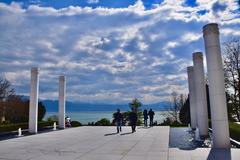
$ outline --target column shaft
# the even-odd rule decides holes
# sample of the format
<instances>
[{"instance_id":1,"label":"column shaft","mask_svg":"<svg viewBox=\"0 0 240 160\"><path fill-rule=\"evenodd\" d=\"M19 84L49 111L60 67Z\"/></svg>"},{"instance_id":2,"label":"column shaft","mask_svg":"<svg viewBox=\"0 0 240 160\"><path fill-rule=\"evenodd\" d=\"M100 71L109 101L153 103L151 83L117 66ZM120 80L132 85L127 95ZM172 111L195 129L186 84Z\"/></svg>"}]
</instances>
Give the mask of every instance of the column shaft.
<instances>
[{"instance_id":1,"label":"column shaft","mask_svg":"<svg viewBox=\"0 0 240 160\"><path fill-rule=\"evenodd\" d=\"M194 72L194 76L196 91L196 99L197 117L197 125L199 129L199 133L200 137L204 137L203 138L208 136L208 116L207 105L206 90L204 74L203 60L203 56L201 52L196 52L194 53L193 54Z\"/></svg>"},{"instance_id":2,"label":"column shaft","mask_svg":"<svg viewBox=\"0 0 240 160\"><path fill-rule=\"evenodd\" d=\"M38 115L38 99L39 83L39 74L38 76L39 71L38 68L34 67L31 70L31 77L30 92L30 96L29 113L29 132L32 133L37 133L37 129Z\"/></svg>"},{"instance_id":3,"label":"column shaft","mask_svg":"<svg viewBox=\"0 0 240 160\"><path fill-rule=\"evenodd\" d=\"M189 93L190 109L191 124L191 128L194 129L196 129L197 124L197 120L196 105L195 95L196 89L195 91L194 76L194 68L193 66L189 66L188 68L187 66L188 79Z\"/></svg>"},{"instance_id":4,"label":"column shaft","mask_svg":"<svg viewBox=\"0 0 240 160\"><path fill-rule=\"evenodd\" d=\"M203 27L203 34L205 46L207 62L207 66L209 83L210 107L211 105L211 117L213 137L213 147L216 148L230 148L229 130L228 117L227 112L226 97L224 81L224 73L222 64L222 60L220 48L219 34L218 25L216 24L208 24Z\"/></svg>"},{"instance_id":5,"label":"column shaft","mask_svg":"<svg viewBox=\"0 0 240 160\"><path fill-rule=\"evenodd\" d=\"M59 112L58 121L59 128L65 128L65 101L66 85L66 80L65 75L64 77L63 75L59 77L59 110L58 108Z\"/></svg>"}]
</instances>

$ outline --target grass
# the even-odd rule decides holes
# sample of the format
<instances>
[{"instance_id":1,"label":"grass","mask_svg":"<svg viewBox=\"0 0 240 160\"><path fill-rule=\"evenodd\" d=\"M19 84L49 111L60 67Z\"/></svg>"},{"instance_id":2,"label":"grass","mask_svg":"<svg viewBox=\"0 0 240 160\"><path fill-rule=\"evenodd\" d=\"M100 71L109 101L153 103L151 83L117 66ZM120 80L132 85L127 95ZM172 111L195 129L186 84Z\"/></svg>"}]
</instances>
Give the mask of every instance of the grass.
<instances>
[{"instance_id":1,"label":"grass","mask_svg":"<svg viewBox=\"0 0 240 160\"><path fill-rule=\"evenodd\" d=\"M0 124L0 133L13 131L17 131L19 128L24 129L28 129L28 124L27 122L25 123L17 123L11 124L13 123L9 124ZM49 126L53 126L53 123L55 122L51 121L39 121L38 124L38 129L39 129Z\"/></svg>"},{"instance_id":2,"label":"grass","mask_svg":"<svg viewBox=\"0 0 240 160\"><path fill-rule=\"evenodd\" d=\"M232 122L229 122L229 125L230 137L235 140L240 141L240 125L236 123Z\"/></svg>"},{"instance_id":3,"label":"grass","mask_svg":"<svg viewBox=\"0 0 240 160\"><path fill-rule=\"evenodd\" d=\"M232 122L229 121L229 128L230 136L231 138L240 142L240 125L236 123ZM212 128L211 124L211 120L209 120L209 127Z\"/></svg>"}]
</instances>

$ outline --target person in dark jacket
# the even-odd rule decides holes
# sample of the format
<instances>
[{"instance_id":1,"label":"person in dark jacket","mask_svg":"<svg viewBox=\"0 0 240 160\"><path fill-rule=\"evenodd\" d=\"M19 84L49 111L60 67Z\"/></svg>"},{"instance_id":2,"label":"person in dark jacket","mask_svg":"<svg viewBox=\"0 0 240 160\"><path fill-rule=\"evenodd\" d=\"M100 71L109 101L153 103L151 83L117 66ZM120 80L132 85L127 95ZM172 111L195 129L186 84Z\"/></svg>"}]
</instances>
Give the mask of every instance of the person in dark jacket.
<instances>
[{"instance_id":1,"label":"person in dark jacket","mask_svg":"<svg viewBox=\"0 0 240 160\"><path fill-rule=\"evenodd\" d=\"M117 129L117 133L121 132L122 130L121 131L122 122L122 118L123 120L122 115L120 112L120 109L117 109L117 111L114 115L114 118L116 123Z\"/></svg>"},{"instance_id":2,"label":"person in dark jacket","mask_svg":"<svg viewBox=\"0 0 240 160\"><path fill-rule=\"evenodd\" d=\"M151 108L148 113L150 120L150 127L154 126L153 125L153 121L155 113L154 112Z\"/></svg>"},{"instance_id":3,"label":"person in dark jacket","mask_svg":"<svg viewBox=\"0 0 240 160\"><path fill-rule=\"evenodd\" d=\"M146 109L145 108L143 112L144 120L144 126L147 127L147 125L148 113Z\"/></svg>"},{"instance_id":4,"label":"person in dark jacket","mask_svg":"<svg viewBox=\"0 0 240 160\"><path fill-rule=\"evenodd\" d=\"M132 129L132 133L135 132L136 132L136 128L137 120L138 119L137 116L136 111L135 113L134 108L132 108L132 110L129 114L129 118L131 127Z\"/></svg>"}]
</instances>

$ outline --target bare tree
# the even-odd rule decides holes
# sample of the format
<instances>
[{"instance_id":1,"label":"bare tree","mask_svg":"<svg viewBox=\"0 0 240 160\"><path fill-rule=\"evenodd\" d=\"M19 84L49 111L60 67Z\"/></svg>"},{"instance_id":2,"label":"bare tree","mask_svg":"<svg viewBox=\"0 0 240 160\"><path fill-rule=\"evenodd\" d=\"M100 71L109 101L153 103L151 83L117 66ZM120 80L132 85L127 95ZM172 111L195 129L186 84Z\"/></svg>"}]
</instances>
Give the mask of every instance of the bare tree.
<instances>
[{"instance_id":1,"label":"bare tree","mask_svg":"<svg viewBox=\"0 0 240 160\"><path fill-rule=\"evenodd\" d=\"M6 79L0 79L0 100L3 100L12 95L14 95L15 91L14 90L11 86L11 83Z\"/></svg>"},{"instance_id":2,"label":"bare tree","mask_svg":"<svg viewBox=\"0 0 240 160\"><path fill-rule=\"evenodd\" d=\"M5 114L6 108L8 101L7 101L9 97L13 96L14 94L15 96L15 92L14 90L11 86L11 83L6 79L4 79L0 78L0 117L1 117L0 121L5 121Z\"/></svg>"},{"instance_id":3,"label":"bare tree","mask_svg":"<svg viewBox=\"0 0 240 160\"><path fill-rule=\"evenodd\" d=\"M165 114L165 116L171 119L171 121L175 122L179 122L179 113L182 107L183 106L186 99L183 95L183 94L178 95L176 92L173 92L171 95L171 102L169 106L168 105L168 110Z\"/></svg>"},{"instance_id":4,"label":"bare tree","mask_svg":"<svg viewBox=\"0 0 240 160\"><path fill-rule=\"evenodd\" d=\"M225 56L224 61L225 81L225 85L228 95L228 103L232 104L227 106L230 107L233 114L231 118L234 118L240 121L240 39L234 39L230 41L225 43L224 44L224 52Z\"/></svg>"}]
</instances>

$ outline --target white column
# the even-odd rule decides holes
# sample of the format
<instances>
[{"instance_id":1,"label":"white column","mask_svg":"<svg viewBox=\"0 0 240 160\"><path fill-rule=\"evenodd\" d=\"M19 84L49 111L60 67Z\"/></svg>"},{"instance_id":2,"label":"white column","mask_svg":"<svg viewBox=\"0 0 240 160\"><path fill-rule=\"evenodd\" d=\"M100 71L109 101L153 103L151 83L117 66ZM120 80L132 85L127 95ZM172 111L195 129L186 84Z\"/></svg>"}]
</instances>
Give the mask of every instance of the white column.
<instances>
[{"instance_id":1,"label":"white column","mask_svg":"<svg viewBox=\"0 0 240 160\"><path fill-rule=\"evenodd\" d=\"M191 123L191 127L192 129L196 129L197 122L197 118L196 115L197 117L196 107L195 92L196 92L195 88L194 73L194 67L192 66L188 66L190 67L187 67L188 78L189 94L190 110Z\"/></svg>"},{"instance_id":2,"label":"white column","mask_svg":"<svg viewBox=\"0 0 240 160\"><path fill-rule=\"evenodd\" d=\"M29 132L32 133L37 133L37 129L38 115L38 99L39 83L39 71L37 67L33 67L31 70L31 79L30 92L30 96L29 113Z\"/></svg>"},{"instance_id":3,"label":"white column","mask_svg":"<svg viewBox=\"0 0 240 160\"><path fill-rule=\"evenodd\" d=\"M195 86L196 92L196 99L197 117L197 125L199 130L199 134L201 138L207 137L208 135L208 116L207 105L206 90L204 74L203 60L203 56L201 52L197 52L193 53L194 72Z\"/></svg>"},{"instance_id":4,"label":"white column","mask_svg":"<svg viewBox=\"0 0 240 160\"><path fill-rule=\"evenodd\" d=\"M66 85L66 77L63 75L62 74L59 78L59 106L58 110L59 110L58 118L58 122L59 128L63 128L64 130L65 126L65 101Z\"/></svg>"},{"instance_id":5,"label":"white column","mask_svg":"<svg viewBox=\"0 0 240 160\"><path fill-rule=\"evenodd\" d=\"M213 137L213 147L216 148L230 148L229 130L228 117L227 112L226 97L224 81L224 74L223 70L221 53L220 49L219 32L218 25L213 23L214 24L208 24L203 27L203 34L205 46L207 62L207 66L209 83L210 107L211 105L211 117Z\"/></svg>"}]
</instances>

